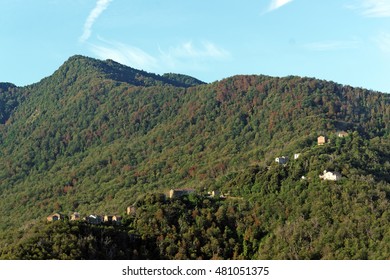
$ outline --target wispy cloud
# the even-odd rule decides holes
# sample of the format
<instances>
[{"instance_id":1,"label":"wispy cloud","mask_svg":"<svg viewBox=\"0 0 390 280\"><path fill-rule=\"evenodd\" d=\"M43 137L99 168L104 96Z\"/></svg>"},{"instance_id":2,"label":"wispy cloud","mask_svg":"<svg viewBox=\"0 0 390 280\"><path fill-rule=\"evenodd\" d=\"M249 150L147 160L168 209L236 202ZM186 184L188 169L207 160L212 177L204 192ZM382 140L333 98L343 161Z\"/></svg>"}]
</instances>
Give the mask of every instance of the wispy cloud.
<instances>
[{"instance_id":1,"label":"wispy cloud","mask_svg":"<svg viewBox=\"0 0 390 280\"><path fill-rule=\"evenodd\" d=\"M194 46L191 40L178 46L171 48L167 54L176 58L185 58L208 59L222 59L227 58L230 56L229 52L219 47L212 43L207 41L203 41L200 46Z\"/></svg>"},{"instance_id":2,"label":"wispy cloud","mask_svg":"<svg viewBox=\"0 0 390 280\"><path fill-rule=\"evenodd\" d=\"M209 41L205 41L195 46L191 41L169 48L168 50L158 49L157 55L153 55L137 47L114 41L109 41L99 37L99 42L95 44L90 43L89 45L92 52L100 59L112 59L118 62L132 67L149 71L178 71L199 69L213 61L223 61L231 57L230 53L226 50Z\"/></svg>"},{"instance_id":3,"label":"wispy cloud","mask_svg":"<svg viewBox=\"0 0 390 280\"><path fill-rule=\"evenodd\" d=\"M268 12L278 9L287 4L293 1L294 0L272 0L268 8L267 12Z\"/></svg>"},{"instance_id":4,"label":"wispy cloud","mask_svg":"<svg viewBox=\"0 0 390 280\"><path fill-rule=\"evenodd\" d=\"M162 65L171 71L175 71L200 70L204 69L209 62L216 61L224 61L230 59L231 55L228 51L218 46L211 42L207 41L203 41L202 43L195 45L192 41L188 41L181 44L177 46L171 47L167 50L159 49L160 53L159 57Z\"/></svg>"},{"instance_id":5,"label":"wispy cloud","mask_svg":"<svg viewBox=\"0 0 390 280\"><path fill-rule=\"evenodd\" d=\"M92 31L92 27L96 20L109 5L113 0L98 0L93 10L92 10L87 18L83 28L83 33L80 38L80 42L84 42L90 38Z\"/></svg>"},{"instance_id":6,"label":"wispy cloud","mask_svg":"<svg viewBox=\"0 0 390 280\"><path fill-rule=\"evenodd\" d=\"M360 11L361 14L366 17L390 17L390 1L388 0L359 0L358 3L352 4L353 5L348 5L348 8Z\"/></svg>"},{"instance_id":7,"label":"wispy cloud","mask_svg":"<svg viewBox=\"0 0 390 280\"><path fill-rule=\"evenodd\" d=\"M123 64L136 68L140 69L151 70L156 70L158 67L158 59L139 48L114 41L112 42L100 38L100 44L89 44L92 52L100 59L111 59Z\"/></svg>"},{"instance_id":8,"label":"wispy cloud","mask_svg":"<svg viewBox=\"0 0 390 280\"><path fill-rule=\"evenodd\" d=\"M359 48L360 43L358 40L340 41L330 40L332 41L326 41L312 42L304 45L304 48L313 51L333 51L342 50L355 49Z\"/></svg>"}]
</instances>

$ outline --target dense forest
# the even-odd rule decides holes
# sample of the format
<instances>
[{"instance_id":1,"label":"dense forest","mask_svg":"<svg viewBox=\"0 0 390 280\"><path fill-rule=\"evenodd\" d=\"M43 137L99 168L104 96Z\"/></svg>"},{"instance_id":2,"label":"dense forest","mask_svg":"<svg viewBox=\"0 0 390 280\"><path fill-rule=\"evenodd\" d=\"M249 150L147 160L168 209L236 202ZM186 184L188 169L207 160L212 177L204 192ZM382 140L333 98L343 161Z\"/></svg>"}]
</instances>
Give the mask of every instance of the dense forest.
<instances>
[{"instance_id":1,"label":"dense forest","mask_svg":"<svg viewBox=\"0 0 390 280\"><path fill-rule=\"evenodd\" d=\"M315 79L298 77L236 76L207 84L189 76L170 73L161 76L130 68L110 60L102 61L74 55L52 75L33 85L22 87L0 82L0 258L7 259L388 259L390 255L390 97L386 94ZM120 225L108 224L93 225L83 221L65 221L47 222L46 217L55 212L70 214L77 211L85 216L94 213L120 214L124 217ZM194 189L190 195L172 199L166 198L169 189ZM326 181L319 178L325 169L341 174L339 181ZM324 135L329 140L323 145L317 145L318 135ZM289 157L285 164L275 163L275 157ZM136 210L132 215L126 215L126 208L132 204ZM224 196L209 197L210 191L217 191ZM339 131L347 132L344 138L336 136Z\"/></svg>"}]
</instances>

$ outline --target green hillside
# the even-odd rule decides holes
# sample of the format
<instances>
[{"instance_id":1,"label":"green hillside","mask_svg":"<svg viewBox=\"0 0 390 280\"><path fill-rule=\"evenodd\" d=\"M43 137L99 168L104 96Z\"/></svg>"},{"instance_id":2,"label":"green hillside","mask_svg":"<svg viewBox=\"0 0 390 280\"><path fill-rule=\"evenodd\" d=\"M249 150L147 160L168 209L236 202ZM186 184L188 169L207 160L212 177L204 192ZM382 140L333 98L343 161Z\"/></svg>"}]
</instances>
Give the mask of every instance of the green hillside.
<instances>
[{"instance_id":1,"label":"green hillside","mask_svg":"<svg viewBox=\"0 0 390 280\"><path fill-rule=\"evenodd\" d=\"M64 258L85 259L156 258L161 259L196 258L249 259L253 258L286 259L386 259L390 257L390 95L315 79L298 77L236 76L209 84L185 75L174 74L156 75L121 65L111 60L103 61L74 55L52 75L31 86L20 87L0 83L0 258ZM53 212L68 214L76 211L85 216L94 213L125 214L126 207L133 204L139 209L135 216L126 217L121 226L98 226L69 222L45 223L46 217ZM195 194L171 201L160 195L179 188L196 189ZM337 171L342 175L341 181L331 182L319 180L324 170ZM210 199L206 192L216 190L226 195L224 199ZM318 135L325 135L331 141L322 146L317 146ZM286 166L275 163L275 157L289 156ZM98 240L105 235L115 250ZM337 138L338 131L348 131L348 137ZM299 159L294 160L295 153L300 153Z\"/></svg>"}]
</instances>

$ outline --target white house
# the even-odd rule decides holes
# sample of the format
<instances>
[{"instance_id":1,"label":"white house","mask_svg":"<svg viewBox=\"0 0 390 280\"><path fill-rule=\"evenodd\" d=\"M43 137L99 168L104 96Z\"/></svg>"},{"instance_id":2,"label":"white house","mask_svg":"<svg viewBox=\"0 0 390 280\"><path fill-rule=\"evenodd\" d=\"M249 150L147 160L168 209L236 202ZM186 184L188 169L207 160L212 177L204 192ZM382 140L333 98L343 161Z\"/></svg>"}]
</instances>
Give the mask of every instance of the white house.
<instances>
[{"instance_id":1,"label":"white house","mask_svg":"<svg viewBox=\"0 0 390 280\"><path fill-rule=\"evenodd\" d=\"M295 155L294 153L294 160L298 159L300 157L300 153L296 153Z\"/></svg>"},{"instance_id":2,"label":"white house","mask_svg":"<svg viewBox=\"0 0 390 280\"><path fill-rule=\"evenodd\" d=\"M275 158L275 162L279 163L280 164L286 164L288 161L288 157L284 156L280 157Z\"/></svg>"},{"instance_id":3,"label":"white house","mask_svg":"<svg viewBox=\"0 0 390 280\"><path fill-rule=\"evenodd\" d=\"M337 133L337 135L339 138L343 138L348 136L348 133L344 131L341 131Z\"/></svg>"},{"instance_id":4,"label":"white house","mask_svg":"<svg viewBox=\"0 0 390 280\"><path fill-rule=\"evenodd\" d=\"M342 177L342 175L338 172L331 172L324 170L323 175L319 175L320 179L333 181L337 181L341 179Z\"/></svg>"},{"instance_id":5,"label":"white house","mask_svg":"<svg viewBox=\"0 0 390 280\"><path fill-rule=\"evenodd\" d=\"M193 189L171 189L169 193L169 198L171 199L180 197L188 195L195 192L195 190Z\"/></svg>"},{"instance_id":6,"label":"white house","mask_svg":"<svg viewBox=\"0 0 390 280\"><path fill-rule=\"evenodd\" d=\"M86 217L85 216L84 220L91 224L101 224L103 221L103 217L98 215L90 215Z\"/></svg>"}]
</instances>

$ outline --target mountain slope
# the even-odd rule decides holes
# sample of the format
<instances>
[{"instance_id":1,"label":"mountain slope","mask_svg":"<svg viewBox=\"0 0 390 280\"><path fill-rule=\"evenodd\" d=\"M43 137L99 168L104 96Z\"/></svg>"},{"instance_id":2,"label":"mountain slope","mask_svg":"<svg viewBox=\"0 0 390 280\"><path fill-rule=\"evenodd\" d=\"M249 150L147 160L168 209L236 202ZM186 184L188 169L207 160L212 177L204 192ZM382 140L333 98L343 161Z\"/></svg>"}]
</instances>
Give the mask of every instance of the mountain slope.
<instances>
[{"instance_id":1,"label":"mountain slope","mask_svg":"<svg viewBox=\"0 0 390 280\"><path fill-rule=\"evenodd\" d=\"M23 97L19 94L18 89L14 84L8 83L0 83L0 124L4 124L9 118L14 109L17 107Z\"/></svg>"},{"instance_id":2,"label":"mountain slope","mask_svg":"<svg viewBox=\"0 0 390 280\"><path fill-rule=\"evenodd\" d=\"M296 77L276 78L264 76L236 76L210 84L203 84L195 79L175 74L160 76L133 69L111 61L101 61L80 56L73 56L51 76L31 86L6 89L7 103L14 90L19 101L1 111L5 123L0 128L1 137L0 152L0 220L1 244L15 243L10 234L18 232L22 238L30 224L35 224L54 211L90 213L120 213L145 193L164 192L171 188L218 189L254 202L259 196L270 204L281 190L281 185L301 185L300 178L309 174L315 179L325 169L336 169L352 183L360 176L369 182L369 188L381 188L378 193L388 188L390 117L389 95L313 79ZM277 168L266 172L276 156L300 153L307 154L307 159L287 170ZM334 137L332 146L320 151L316 149L316 138L321 133L331 138L338 130L348 131L351 137L343 142ZM280 237L270 234L281 225L276 222L268 227L269 240L264 239L262 244L271 258L276 248L270 248L269 241ZM310 192L310 186L319 187L321 182L316 181L302 187L302 192ZM296 211L290 204L289 211ZM251 256L258 256L254 250Z\"/></svg>"}]
</instances>

